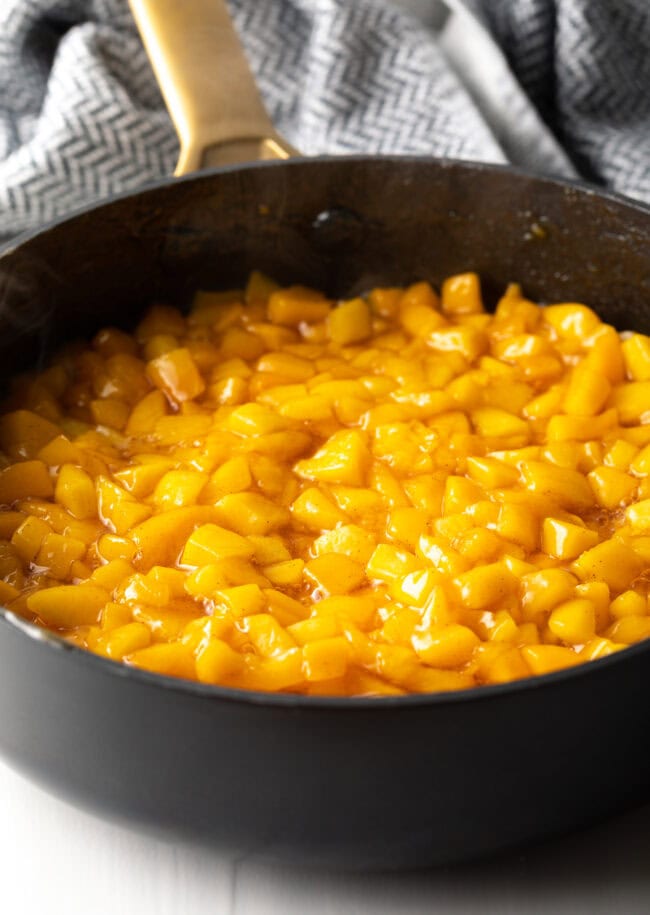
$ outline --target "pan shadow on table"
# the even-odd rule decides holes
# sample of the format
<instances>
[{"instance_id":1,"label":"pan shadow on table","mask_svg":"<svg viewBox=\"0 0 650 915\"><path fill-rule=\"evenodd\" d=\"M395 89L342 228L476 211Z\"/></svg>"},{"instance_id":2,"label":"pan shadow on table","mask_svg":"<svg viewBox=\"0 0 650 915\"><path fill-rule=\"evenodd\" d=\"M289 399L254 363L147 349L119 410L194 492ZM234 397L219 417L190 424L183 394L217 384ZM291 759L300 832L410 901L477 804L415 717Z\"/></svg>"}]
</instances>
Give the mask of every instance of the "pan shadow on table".
<instances>
[{"instance_id":1,"label":"pan shadow on table","mask_svg":"<svg viewBox=\"0 0 650 915\"><path fill-rule=\"evenodd\" d=\"M376 915L417 915L427 912L464 915L529 915L533 913L581 913L592 915L646 915L650 910L650 809L649 805L581 832L476 862L407 873L342 874L294 869L245 861L234 862L235 896L238 902L236 912L249 912L247 894L256 895L256 886L261 882L273 903L265 910L257 901L254 911L262 915L278 912L308 912L320 915L372 913Z\"/></svg>"},{"instance_id":2,"label":"pan shadow on table","mask_svg":"<svg viewBox=\"0 0 650 915\"><path fill-rule=\"evenodd\" d=\"M371 915L596 915L647 915L650 911L650 804L595 827L522 850L475 862L408 873L340 873L269 864L185 844L162 841L81 811L48 794L0 764L0 806L7 829L6 841L17 848L11 871L3 873L4 891L18 890L27 912L39 911L47 889L48 915L107 915L116 911L181 915ZM73 862L76 876L72 883L61 879ZM36 880L26 878L38 861ZM88 908L89 886L95 903Z\"/></svg>"}]
</instances>

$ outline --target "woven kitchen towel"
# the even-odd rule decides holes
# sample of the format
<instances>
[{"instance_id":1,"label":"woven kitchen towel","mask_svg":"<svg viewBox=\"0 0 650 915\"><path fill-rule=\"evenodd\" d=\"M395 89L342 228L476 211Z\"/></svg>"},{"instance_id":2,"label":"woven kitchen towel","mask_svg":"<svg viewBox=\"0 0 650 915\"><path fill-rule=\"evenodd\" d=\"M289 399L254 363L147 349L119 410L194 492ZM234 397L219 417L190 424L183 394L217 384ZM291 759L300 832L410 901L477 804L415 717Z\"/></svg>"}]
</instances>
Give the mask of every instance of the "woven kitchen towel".
<instances>
[{"instance_id":1,"label":"woven kitchen towel","mask_svg":"<svg viewBox=\"0 0 650 915\"><path fill-rule=\"evenodd\" d=\"M550 174L578 175L650 201L650 5L647 0L467 0L429 0L438 28L428 27L397 4L414 7L414 0L230 0L230 7L269 112L279 129L305 154L370 152L444 155L485 161L510 162ZM8 237L115 192L129 190L171 172L177 155L177 142L125 0L0 0L0 236Z\"/></svg>"}]
</instances>

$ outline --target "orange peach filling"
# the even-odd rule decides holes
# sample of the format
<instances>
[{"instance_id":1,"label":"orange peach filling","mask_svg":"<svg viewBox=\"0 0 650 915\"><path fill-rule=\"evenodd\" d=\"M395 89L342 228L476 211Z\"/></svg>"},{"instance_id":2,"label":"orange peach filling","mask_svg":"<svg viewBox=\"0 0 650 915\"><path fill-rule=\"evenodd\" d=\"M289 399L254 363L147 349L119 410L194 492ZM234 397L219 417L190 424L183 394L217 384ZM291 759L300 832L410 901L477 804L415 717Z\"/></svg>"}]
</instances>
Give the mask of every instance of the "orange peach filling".
<instances>
[{"instance_id":1,"label":"orange peach filling","mask_svg":"<svg viewBox=\"0 0 650 915\"><path fill-rule=\"evenodd\" d=\"M91 651L147 670L227 686L318 695L385 695L459 689L546 673L606 655L649 636L648 571L650 564L650 337L620 334L584 305L569 302L539 307L510 285L492 315L484 311L478 277L471 272L446 279L439 295L425 281L406 288L381 288L340 303L305 287L282 288L255 272L243 291L198 293L189 315L167 306L153 306L131 335L108 327L88 345L69 345L45 371L16 379L0 423L0 599L5 606Z\"/></svg>"}]
</instances>

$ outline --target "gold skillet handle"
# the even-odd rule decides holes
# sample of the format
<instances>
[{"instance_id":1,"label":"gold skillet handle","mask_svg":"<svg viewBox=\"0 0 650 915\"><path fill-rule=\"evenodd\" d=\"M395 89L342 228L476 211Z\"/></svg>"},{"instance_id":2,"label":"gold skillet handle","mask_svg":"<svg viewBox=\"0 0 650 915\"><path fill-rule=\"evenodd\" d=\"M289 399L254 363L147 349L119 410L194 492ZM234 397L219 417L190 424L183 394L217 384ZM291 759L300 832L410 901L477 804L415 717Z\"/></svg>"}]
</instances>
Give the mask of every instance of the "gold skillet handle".
<instances>
[{"instance_id":1,"label":"gold skillet handle","mask_svg":"<svg viewBox=\"0 0 650 915\"><path fill-rule=\"evenodd\" d=\"M180 141L181 151L175 174L181 175L206 167L262 159L287 158L298 154L275 130L266 112L224 0L128 0Z\"/></svg>"}]
</instances>

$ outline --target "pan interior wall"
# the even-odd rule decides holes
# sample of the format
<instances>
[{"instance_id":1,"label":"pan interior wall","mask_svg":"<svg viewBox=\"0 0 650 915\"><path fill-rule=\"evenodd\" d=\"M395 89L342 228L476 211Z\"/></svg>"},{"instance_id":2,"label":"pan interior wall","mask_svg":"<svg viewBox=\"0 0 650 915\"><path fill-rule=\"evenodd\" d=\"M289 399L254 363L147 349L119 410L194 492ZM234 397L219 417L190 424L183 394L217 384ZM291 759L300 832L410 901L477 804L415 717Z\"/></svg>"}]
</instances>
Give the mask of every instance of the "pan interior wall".
<instances>
[{"instance_id":1,"label":"pan interior wall","mask_svg":"<svg viewBox=\"0 0 650 915\"><path fill-rule=\"evenodd\" d=\"M130 330L145 306L158 301L187 307L195 290L241 287L251 269L261 269L281 282L314 285L337 297L357 294L373 286L402 284L425 278L436 284L452 273L474 269L481 275L486 301L492 305L508 282L519 281L527 295L538 301L581 301L619 328L650 332L650 213L641 207L583 189L487 166L426 159L360 159L298 160L202 174L162 184L82 213L19 244L0 257L0 343L5 377L42 361L64 340L88 337L107 323Z\"/></svg>"}]
</instances>

